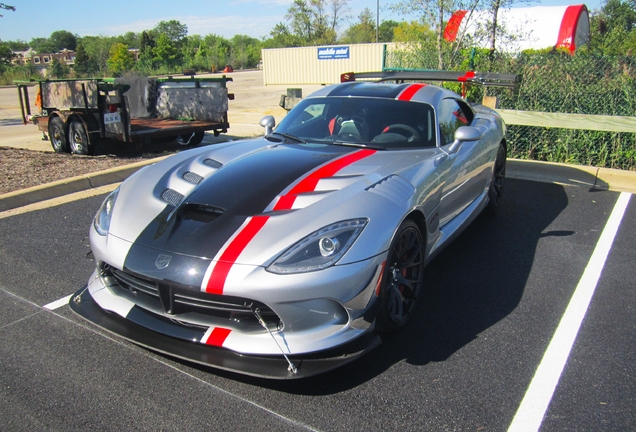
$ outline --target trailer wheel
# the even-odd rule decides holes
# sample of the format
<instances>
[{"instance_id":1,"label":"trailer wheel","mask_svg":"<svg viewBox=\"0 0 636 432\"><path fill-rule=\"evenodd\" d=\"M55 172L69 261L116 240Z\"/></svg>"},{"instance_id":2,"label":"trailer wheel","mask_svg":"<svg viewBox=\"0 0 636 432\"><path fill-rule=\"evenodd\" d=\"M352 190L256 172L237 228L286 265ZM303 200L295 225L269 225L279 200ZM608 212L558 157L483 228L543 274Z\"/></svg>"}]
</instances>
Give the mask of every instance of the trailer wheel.
<instances>
[{"instance_id":1,"label":"trailer wheel","mask_svg":"<svg viewBox=\"0 0 636 432\"><path fill-rule=\"evenodd\" d=\"M64 121L60 117L55 117L48 123L48 128L50 140L52 147L56 153L61 153L68 152L68 144L64 125Z\"/></svg>"},{"instance_id":2,"label":"trailer wheel","mask_svg":"<svg viewBox=\"0 0 636 432\"><path fill-rule=\"evenodd\" d=\"M82 122L78 120L75 120L71 122L69 130L69 145L71 153L81 155L85 155L89 154L89 144L88 135L86 131Z\"/></svg>"},{"instance_id":3,"label":"trailer wheel","mask_svg":"<svg viewBox=\"0 0 636 432\"><path fill-rule=\"evenodd\" d=\"M190 134L185 134L177 136L177 141L180 145L189 146L196 146L200 144L203 140L204 136L204 132L197 132Z\"/></svg>"}]
</instances>

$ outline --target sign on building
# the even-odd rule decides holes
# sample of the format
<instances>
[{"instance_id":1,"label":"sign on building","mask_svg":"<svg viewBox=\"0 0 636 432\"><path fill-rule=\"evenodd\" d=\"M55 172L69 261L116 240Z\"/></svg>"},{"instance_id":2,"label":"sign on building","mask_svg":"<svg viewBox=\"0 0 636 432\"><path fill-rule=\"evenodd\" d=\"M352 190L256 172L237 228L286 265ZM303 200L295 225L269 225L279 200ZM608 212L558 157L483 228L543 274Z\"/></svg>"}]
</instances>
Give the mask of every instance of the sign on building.
<instances>
[{"instance_id":1,"label":"sign on building","mask_svg":"<svg viewBox=\"0 0 636 432\"><path fill-rule=\"evenodd\" d=\"M347 59L349 59L349 46L338 46L334 47L318 47L318 59L321 60Z\"/></svg>"}]
</instances>

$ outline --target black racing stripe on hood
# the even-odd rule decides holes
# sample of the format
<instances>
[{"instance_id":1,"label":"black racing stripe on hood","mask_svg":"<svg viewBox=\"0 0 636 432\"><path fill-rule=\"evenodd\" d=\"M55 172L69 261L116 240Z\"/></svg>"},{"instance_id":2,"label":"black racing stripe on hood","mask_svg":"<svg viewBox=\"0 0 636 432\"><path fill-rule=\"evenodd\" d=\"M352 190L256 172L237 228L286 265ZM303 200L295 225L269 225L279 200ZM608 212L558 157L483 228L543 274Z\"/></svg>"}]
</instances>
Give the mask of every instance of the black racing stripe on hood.
<instances>
[{"instance_id":1,"label":"black racing stripe on hood","mask_svg":"<svg viewBox=\"0 0 636 432\"><path fill-rule=\"evenodd\" d=\"M127 254L124 267L141 274L152 274L156 276L157 270L153 264L158 253L172 253L201 259L208 263L245 221L248 217L261 214L271 202L289 186L310 171L338 157L358 149L339 146L323 146L294 144L275 146L249 154L227 164L199 184L194 191L185 201L193 205L207 205L221 210L223 215L211 221L203 221L199 218L189 218L186 213L187 205L181 205L176 213L173 206L169 206L143 230ZM183 280L187 279L190 285L193 281L184 275ZM146 256L154 250L153 257Z\"/></svg>"},{"instance_id":2,"label":"black racing stripe on hood","mask_svg":"<svg viewBox=\"0 0 636 432\"><path fill-rule=\"evenodd\" d=\"M407 87L411 84L389 84L366 82L353 82L347 85L341 85L337 86L330 92L328 96L333 97L342 97L346 96L363 97L370 97L394 99Z\"/></svg>"}]
</instances>

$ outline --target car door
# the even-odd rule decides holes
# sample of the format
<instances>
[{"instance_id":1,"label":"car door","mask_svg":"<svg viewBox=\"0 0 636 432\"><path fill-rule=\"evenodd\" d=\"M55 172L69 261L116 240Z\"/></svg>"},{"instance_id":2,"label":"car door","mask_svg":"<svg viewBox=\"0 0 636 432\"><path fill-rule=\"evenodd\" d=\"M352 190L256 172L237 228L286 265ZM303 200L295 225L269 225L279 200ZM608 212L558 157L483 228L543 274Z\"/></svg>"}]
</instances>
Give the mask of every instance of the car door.
<instances>
[{"instance_id":1,"label":"car door","mask_svg":"<svg viewBox=\"0 0 636 432\"><path fill-rule=\"evenodd\" d=\"M439 208L440 226L444 225L454 218L480 195L483 191L483 180L480 174L484 167L477 154L481 153L481 145L479 141L461 143L458 148L452 148L455 132L459 127L471 125L474 119L474 113L464 101L452 98L445 98L437 105L437 115L439 127L439 135L440 147L445 156L440 168L445 176L443 190Z\"/></svg>"}]
</instances>

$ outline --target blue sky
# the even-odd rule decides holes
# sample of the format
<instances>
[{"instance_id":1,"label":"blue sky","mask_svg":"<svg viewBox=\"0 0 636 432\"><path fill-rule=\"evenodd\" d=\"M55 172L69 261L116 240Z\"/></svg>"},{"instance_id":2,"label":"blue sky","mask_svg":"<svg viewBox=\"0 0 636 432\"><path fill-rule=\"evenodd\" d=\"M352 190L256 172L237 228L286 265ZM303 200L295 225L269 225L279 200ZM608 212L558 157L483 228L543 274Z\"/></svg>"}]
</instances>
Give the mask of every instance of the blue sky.
<instances>
[{"instance_id":1,"label":"blue sky","mask_svg":"<svg viewBox=\"0 0 636 432\"><path fill-rule=\"evenodd\" d=\"M188 35L199 34L203 36L212 33L229 38L236 34L243 34L258 38L268 36L270 31L278 22L282 22L292 0L242 0L228 1L210 0L206 1L196 0L97 0L6 0L5 3L15 6L16 12L0 11L5 16L0 19L0 40L24 40L28 42L35 37L47 37L55 30L66 30L81 36L92 35L115 36L131 31L139 32L153 28L159 21L177 20L188 26ZM376 10L376 0L349 0L351 20L353 21L365 7ZM404 18L393 15L383 8L398 0L380 0L380 20L392 18L399 21ZM553 0L544 0L531 4L545 6L579 4L581 1ZM585 1L590 11L599 8L602 0Z\"/></svg>"}]
</instances>

